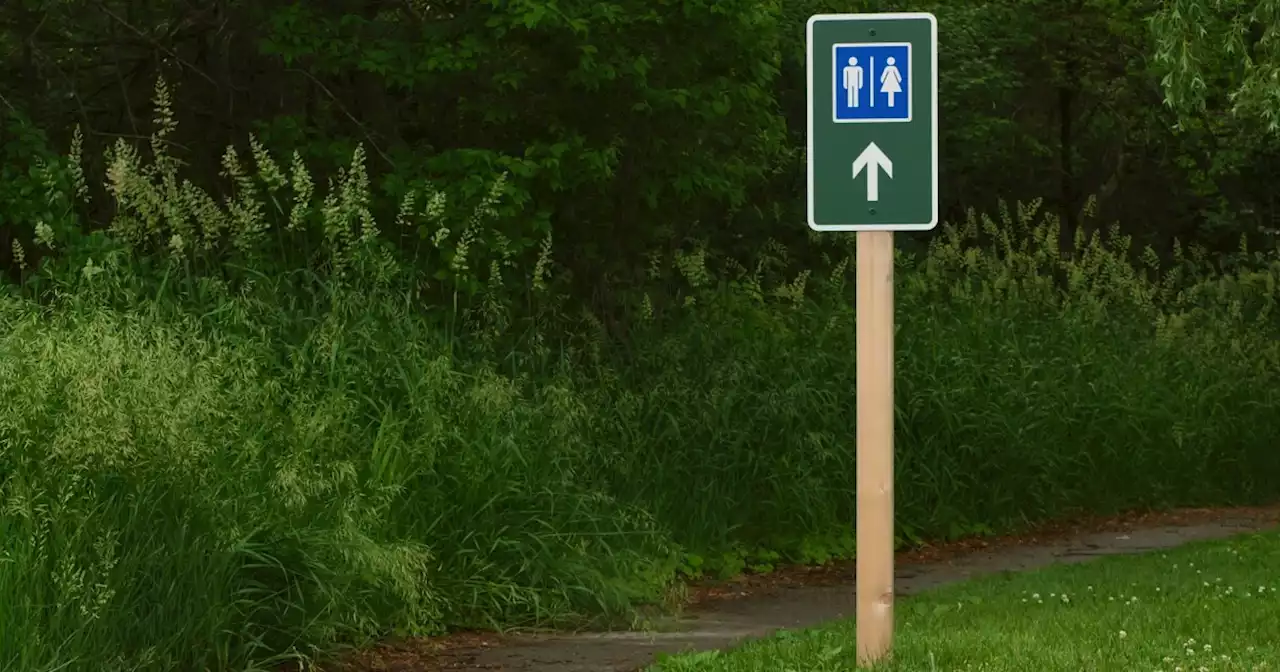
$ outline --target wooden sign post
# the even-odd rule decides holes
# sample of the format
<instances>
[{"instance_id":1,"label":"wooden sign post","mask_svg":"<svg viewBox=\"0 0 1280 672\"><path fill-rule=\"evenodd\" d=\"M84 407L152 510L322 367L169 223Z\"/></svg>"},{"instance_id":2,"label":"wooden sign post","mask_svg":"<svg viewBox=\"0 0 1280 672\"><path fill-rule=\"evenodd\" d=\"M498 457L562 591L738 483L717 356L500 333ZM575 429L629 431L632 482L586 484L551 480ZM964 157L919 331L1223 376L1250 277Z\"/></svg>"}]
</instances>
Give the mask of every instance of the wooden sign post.
<instances>
[{"instance_id":1,"label":"wooden sign post","mask_svg":"<svg viewBox=\"0 0 1280 672\"><path fill-rule=\"evenodd\" d=\"M856 530L856 639L858 660L864 664L879 660L891 651L894 623L894 333L894 235L892 231L863 231L856 234L856 379L857 427L856 483L857 501Z\"/></svg>"},{"instance_id":2,"label":"wooden sign post","mask_svg":"<svg viewBox=\"0 0 1280 672\"><path fill-rule=\"evenodd\" d=\"M894 231L929 231L938 224L938 157L937 28L935 16L925 13L816 15L807 24L808 120L807 160L808 180L808 225L816 231L856 231L857 499L856 530L857 653L860 664L872 664L888 656L892 649L894 590Z\"/></svg>"}]
</instances>

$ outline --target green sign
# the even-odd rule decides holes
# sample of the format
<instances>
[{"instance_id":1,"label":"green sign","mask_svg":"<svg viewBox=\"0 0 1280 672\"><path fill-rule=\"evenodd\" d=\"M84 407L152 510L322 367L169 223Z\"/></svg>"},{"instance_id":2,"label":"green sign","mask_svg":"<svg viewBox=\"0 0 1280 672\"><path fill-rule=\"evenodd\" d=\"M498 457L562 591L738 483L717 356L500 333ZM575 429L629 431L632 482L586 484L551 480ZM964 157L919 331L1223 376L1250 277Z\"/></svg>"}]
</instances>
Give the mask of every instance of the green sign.
<instances>
[{"instance_id":1,"label":"green sign","mask_svg":"<svg viewBox=\"0 0 1280 672\"><path fill-rule=\"evenodd\" d=\"M808 123L808 221L811 228L821 231L919 231L932 229L938 224L938 162L937 29L935 16L925 13L815 15L807 23Z\"/></svg>"}]
</instances>

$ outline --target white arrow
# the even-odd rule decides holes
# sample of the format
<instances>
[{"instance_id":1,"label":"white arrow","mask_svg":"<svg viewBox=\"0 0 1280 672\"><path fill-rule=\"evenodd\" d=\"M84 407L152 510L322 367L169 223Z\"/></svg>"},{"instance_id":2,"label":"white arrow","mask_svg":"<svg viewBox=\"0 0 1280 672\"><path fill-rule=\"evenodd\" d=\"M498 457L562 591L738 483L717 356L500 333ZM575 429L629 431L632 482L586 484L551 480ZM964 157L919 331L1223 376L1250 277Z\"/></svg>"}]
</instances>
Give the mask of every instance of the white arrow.
<instances>
[{"instance_id":1,"label":"white arrow","mask_svg":"<svg viewBox=\"0 0 1280 672\"><path fill-rule=\"evenodd\" d=\"M852 165L853 171L852 175L855 180L860 173L866 170L867 199L870 203L878 201L879 171L883 170L889 178L893 178L892 171L893 165L891 159L872 141L859 155Z\"/></svg>"}]
</instances>

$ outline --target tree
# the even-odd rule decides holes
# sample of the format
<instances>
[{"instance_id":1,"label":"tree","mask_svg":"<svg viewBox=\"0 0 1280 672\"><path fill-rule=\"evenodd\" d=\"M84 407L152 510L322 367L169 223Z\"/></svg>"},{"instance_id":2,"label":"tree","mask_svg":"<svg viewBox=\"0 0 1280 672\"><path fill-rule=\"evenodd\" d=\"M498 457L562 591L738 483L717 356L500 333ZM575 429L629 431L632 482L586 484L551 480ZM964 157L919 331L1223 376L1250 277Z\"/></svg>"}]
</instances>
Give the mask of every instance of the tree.
<instances>
[{"instance_id":1,"label":"tree","mask_svg":"<svg viewBox=\"0 0 1280 672\"><path fill-rule=\"evenodd\" d=\"M1151 22L1156 41L1155 60L1163 74L1162 82L1167 103L1182 115L1229 112L1245 122L1262 123L1269 132L1280 130L1280 0L1166 0Z\"/></svg>"}]
</instances>

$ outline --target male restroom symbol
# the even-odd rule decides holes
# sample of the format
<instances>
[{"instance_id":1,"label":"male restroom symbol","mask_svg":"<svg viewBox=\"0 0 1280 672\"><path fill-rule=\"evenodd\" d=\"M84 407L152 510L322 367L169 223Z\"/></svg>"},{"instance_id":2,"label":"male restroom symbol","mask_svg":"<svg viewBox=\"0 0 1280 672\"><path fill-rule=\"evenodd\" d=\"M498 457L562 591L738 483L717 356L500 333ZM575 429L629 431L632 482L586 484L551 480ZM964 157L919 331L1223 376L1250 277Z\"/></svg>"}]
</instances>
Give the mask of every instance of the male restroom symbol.
<instances>
[{"instance_id":1,"label":"male restroom symbol","mask_svg":"<svg viewBox=\"0 0 1280 672\"><path fill-rule=\"evenodd\" d=\"M843 86L846 90L847 104L850 107L855 108L859 107L860 92L865 83L864 69L859 65L857 57L851 57L848 62L848 65L843 68Z\"/></svg>"}]
</instances>

